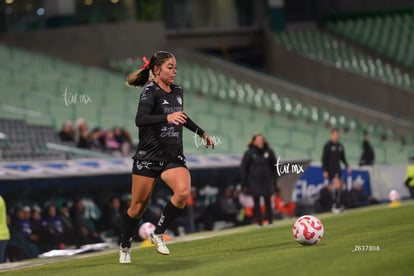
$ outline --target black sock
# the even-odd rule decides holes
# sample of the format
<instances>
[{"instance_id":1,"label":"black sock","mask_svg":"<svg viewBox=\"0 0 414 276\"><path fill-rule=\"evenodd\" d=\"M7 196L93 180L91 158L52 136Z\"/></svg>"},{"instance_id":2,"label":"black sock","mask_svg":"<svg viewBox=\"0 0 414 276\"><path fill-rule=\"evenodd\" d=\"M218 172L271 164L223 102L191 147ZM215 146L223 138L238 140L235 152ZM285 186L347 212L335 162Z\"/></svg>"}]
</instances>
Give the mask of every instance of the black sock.
<instances>
[{"instance_id":1,"label":"black sock","mask_svg":"<svg viewBox=\"0 0 414 276\"><path fill-rule=\"evenodd\" d=\"M130 217L126 211L124 218L123 232L121 238L121 247L126 247L130 248L131 246L131 239L136 228L138 224L139 220Z\"/></svg>"},{"instance_id":2,"label":"black sock","mask_svg":"<svg viewBox=\"0 0 414 276\"><path fill-rule=\"evenodd\" d=\"M176 218L178 216L179 216L183 209L177 207L172 204L169 200L167 204L165 207L157 224L154 233L157 234L163 234L165 231L171 224Z\"/></svg>"}]
</instances>

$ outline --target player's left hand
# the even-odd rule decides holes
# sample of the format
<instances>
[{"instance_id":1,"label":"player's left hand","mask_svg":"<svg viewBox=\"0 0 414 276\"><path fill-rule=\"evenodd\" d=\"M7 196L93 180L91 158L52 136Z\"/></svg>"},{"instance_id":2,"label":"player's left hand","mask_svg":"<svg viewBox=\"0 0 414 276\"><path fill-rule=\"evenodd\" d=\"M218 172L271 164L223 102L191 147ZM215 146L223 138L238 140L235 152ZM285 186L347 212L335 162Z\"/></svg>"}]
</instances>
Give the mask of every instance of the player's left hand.
<instances>
[{"instance_id":1,"label":"player's left hand","mask_svg":"<svg viewBox=\"0 0 414 276\"><path fill-rule=\"evenodd\" d=\"M206 148L210 147L211 146L213 150L215 146L214 141L211 136L210 136L206 133L205 132L202 136L203 140L204 139L206 143Z\"/></svg>"},{"instance_id":2,"label":"player's left hand","mask_svg":"<svg viewBox=\"0 0 414 276\"><path fill-rule=\"evenodd\" d=\"M347 169L347 173L350 174L352 173L352 170L349 166Z\"/></svg>"}]
</instances>

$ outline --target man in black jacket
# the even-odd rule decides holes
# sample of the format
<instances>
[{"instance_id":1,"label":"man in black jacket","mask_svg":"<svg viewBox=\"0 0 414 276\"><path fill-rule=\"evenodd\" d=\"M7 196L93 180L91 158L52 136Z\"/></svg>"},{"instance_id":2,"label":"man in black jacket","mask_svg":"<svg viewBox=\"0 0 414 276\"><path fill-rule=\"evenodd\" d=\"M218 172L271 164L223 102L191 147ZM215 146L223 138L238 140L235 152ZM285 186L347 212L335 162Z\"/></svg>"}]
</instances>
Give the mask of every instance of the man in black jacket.
<instances>
[{"instance_id":1,"label":"man in black jacket","mask_svg":"<svg viewBox=\"0 0 414 276\"><path fill-rule=\"evenodd\" d=\"M334 178L342 178L341 171L341 161L343 162L347 169L348 174L350 174L351 170L345 156L345 150L343 145L339 141L339 131L336 127L331 130L331 139L325 145L323 150L322 159L322 163L323 175L325 179L328 178L330 183ZM342 187L339 190L335 191L336 202L332 208L340 208L340 199Z\"/></svg>"}]
</instances>

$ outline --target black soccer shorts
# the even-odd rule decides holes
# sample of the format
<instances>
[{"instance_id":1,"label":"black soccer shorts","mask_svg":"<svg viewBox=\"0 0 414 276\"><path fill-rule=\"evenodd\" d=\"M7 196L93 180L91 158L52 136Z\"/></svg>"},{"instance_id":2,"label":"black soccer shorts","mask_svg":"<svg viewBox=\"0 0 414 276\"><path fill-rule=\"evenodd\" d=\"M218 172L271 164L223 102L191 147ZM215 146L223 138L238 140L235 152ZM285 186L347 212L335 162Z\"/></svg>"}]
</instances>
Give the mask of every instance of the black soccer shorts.
<instances>
[{"instance_id":1,"label":"black soccer shorts","mask_svg":"<svg viewBox=\"0 0 414 276\"><path fill-rule=\"evenodd\" d=\"M135 159L133 163L132 174L144 176L154 178L156 178L161 175L161 173L169 169L180 167L182 167L187 168L185 160L183 159L184 160L179 160L171 162L156 161L136 160Z\"/></svg>"}]
</instances>

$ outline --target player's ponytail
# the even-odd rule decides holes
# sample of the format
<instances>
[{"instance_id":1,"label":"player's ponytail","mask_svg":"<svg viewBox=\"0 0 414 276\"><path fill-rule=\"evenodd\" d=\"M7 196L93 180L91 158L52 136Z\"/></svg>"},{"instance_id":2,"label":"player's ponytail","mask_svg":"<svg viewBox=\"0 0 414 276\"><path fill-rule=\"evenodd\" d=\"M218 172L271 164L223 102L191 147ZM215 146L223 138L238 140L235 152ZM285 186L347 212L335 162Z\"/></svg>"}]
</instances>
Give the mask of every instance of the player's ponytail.
<instances>
[{"instance_id":1,"label":"player's ponytail","mask_svg":"<svg viewBox=\"0 0 414 276\"><path fill-rule=\"evenodd\" d=\"M143 86L149 81L150 73L150 69L148 68L144 68L137 71L130 73L127 77L127 81L128 85L134 86L138 86L142 87Z\"/></svg>"},{"instance_id":2,"label":"player's ponytail","mask_svg":"<svg viewBox=\"0 0 414 276\"><path fill-rule=\"evenodd\" d=\"M165 61L165 60L174 56L173 54L165 51L158 51L152 55L150 61L145 57L143 57L144 65L138 70L129 74L127 77L127 84L133 86L139 86L141 87L145 85L154 78L154 66L161 66Z\"/></svg>"}]
</instances>

